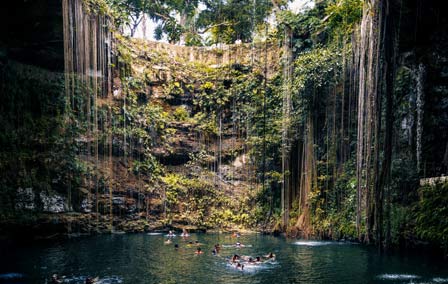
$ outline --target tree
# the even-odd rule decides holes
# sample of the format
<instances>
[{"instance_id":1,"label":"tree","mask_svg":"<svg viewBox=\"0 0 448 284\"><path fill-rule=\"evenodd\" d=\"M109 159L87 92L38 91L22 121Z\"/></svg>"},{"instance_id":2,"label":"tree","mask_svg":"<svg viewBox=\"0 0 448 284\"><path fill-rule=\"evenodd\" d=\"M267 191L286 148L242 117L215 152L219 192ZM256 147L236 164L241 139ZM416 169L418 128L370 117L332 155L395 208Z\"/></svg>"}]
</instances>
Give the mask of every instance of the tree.
<instances>
[{"instance_id":1,"label":"tree","mask_svg":"<svg viewBox=\"0 0 448 284\"><path fill-rule=\"evenodd\" d=\"M262 23L272 10L272 2L265 0L231 0L227 1L217 0L206 0L202 2L206 8L199 14L197 22L198 27L202 29L201 33L209 31L211 32L213 42L228 43L233 43L237 40L241 40L243 42L248 42L252 40L252 35L255 29Z\"/></svg>"}]
</instances>

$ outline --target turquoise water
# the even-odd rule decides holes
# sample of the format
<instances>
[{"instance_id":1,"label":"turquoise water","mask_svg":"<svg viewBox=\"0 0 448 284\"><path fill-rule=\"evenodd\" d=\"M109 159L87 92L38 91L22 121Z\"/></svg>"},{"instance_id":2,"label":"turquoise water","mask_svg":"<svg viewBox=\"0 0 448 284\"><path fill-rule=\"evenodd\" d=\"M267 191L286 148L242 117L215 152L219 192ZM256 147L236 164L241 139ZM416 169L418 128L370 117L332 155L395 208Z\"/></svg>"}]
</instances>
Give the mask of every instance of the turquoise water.
<instances>
[{"instance_id":1,"label":"turquoise water","mask_svg":"<svg viewBox=\"0 0 448 284\"><path fill-rule=\"evenodd\" d=\"M213 244L230 245L238 241L229 235L207 234L193 234L188 238L174 237L172 244L165 244L166 237L162 235L132 234L95 236L66 241L35 245L23 246L19 248L2 246L0 265L0 283L45 283L54 272L64 276L64 283L83 283L86 276L99 276L99 283L185 283L204 284L237 283L395 283L448 283L448 267L446 262L437 261L419 256L387 256L360 245L334 242L314 242L289 240L279 237L256 235L249 235L238 238L240 243L252 246L243 248L227 247L223 248L218 257L212 254ZM229 264L227 259L234 254L256 256L268 254L270 251L276 254L275 261L258 265L246 265L242 271ZM200 255L195 254L196 246L189 246L188 241L200 241L200 246L204 253ZM18 273L19 275L9 275L11 279L7 280L9 273ZM179 246L178 251L173 247L176 242Z\"/></svg>"}]
</instances>

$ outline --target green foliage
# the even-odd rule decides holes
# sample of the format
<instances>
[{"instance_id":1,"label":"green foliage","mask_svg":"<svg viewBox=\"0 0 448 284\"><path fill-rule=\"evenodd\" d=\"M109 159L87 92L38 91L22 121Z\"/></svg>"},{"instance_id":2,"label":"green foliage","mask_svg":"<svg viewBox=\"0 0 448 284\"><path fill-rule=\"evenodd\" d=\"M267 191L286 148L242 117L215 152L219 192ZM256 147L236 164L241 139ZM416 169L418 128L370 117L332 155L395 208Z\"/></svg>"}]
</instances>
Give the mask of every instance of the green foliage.
<instances>
[{"instance_id":1,"label":"green foliage","mask_svg":"<svg viewBox=\"0 0 448 284\"><path fill-rule=\"evenodd\" d=\"M313 111L321 105L325 105L328 99L328 89L337 85L340 78L340 73L342 69L342 56L341 51L327 48L316 48L311 51L300 54L295 62L294 78L292 83L293 103L295 110L293 114L294 118L293 125L297 124L302 125L307 117L308 113Z\"/></svg>"},{"instance_id":2,"label":"green foliage","mask_svg":"<svg viewBox=\"0 0 448 284\"><path fill-rule=\"evenodd\" d=\"M360 22L362 17L363 1L361 0L338 0L336 3L330 3L325 9L327 21L324 25L332 37L336 39L341 38L346 41L348 41L353 33L356 27Z\"/></svg>"},{"instance_id":3,"label":"green foliage","mask_svg":"<svg viewBox=\"0 0 448 284\"><path fill-rule=\"evenodd\" d=\"M125 78L126 75L130 73L130 69L129 69L132 62L132 60L131 51L129 47L124 44L125 39L121 36L120 35L116 35L117 41L116 49L117 49L119 65L120 69L120 76L124 78Z\"/></svg>"},{"instance_id":4,"label":"green foliage","mask_svg":"<svg viewBox=\"0 0 448 284\"><path fill-rule=\"evenodd\" d=\"M2 87L2 99L2 111L0 115L0 185L2 189L0 193L0 214L10 215L15 214L14 204L16 192L19 187L26 188L31 188L36 192L54 190L66 196L68 186L74 187L73 196L78 196L77 191L83 169L81 163L75 158L79 146L74 139L81 132L81 126L77 123L76 118L66 105L63 74L55 73L42 69L17 63L12 60L0 66L0 83Z\"/></svg>"},{"instance_id":5,"label":"green foliage","mask_svg":"<svg viewBox=\"0 0 448 284\"><path fill-rule=\"evenodd\" d=\"M297 90L301 90L321 87L325 84L335 84L335 78L337 78L339 74L337 72L340 67L341 51L322 48L315 48L313 51L300 54L295 63L295 79L294 84Z\"/></svg>"},{"instance_id":6,"label":"green foliage","mask_svg":"<svg viewBox=\"0 0 448 284\"><path fill-rule=\"evenodd\" d=\"M170 82L165 86L164 91L166 95L175 97L179 97L183 95L184 94L184 90L182 87L180 82L174 81L176 82Z\"/></svg>"},{"instance_id":7,"label":"green foliage","mask_svg":"<svg viewBox=\"0 0 448 284\"><path fill-rule=\"evenodd\" d=\"M194 115L194 119L198 124L198 129L203 132L210 135L217 135L218 133L218 126L216 120L208 114L203 112L199 112Z\"/></svg>"},{"instance_id":8,"label":"green foliage","mask_svg":"<svg viewBox=\"0 0 448 284\"><path fill-rule=\"evenodd\" d=\"M252 38L252 31L256 29L257 26L261 25L272 9L272 3L269 1L262 1L258 0L252 1L244 1L230 0L226 1L217 0L213 1L202 1L206 8L198 15L197 26L206 30L210 30L212 34L212 39L213 43L233 43L238 39L244 42L249 42Z\"/></svg>"},{"instance_id":9,"label":"green foliage","mask_svg":"<svg viewBox=\"0 0 448 284\"><path fill-rule=\"evenodd\" d=\"M202 110L211 113L216 113L220 110L227 107L230 100L230 93L225 91L222 84L215 84L211 82L207 81L201 85L200 88L201 93L195 97L194 104Z\"/></svg>"},{"instance_id":10,"label":"green foliage","mask_svg":"<svg viewBox=\"0 0 448 284\"><path fill-rule=\"evenodd\" d=\"M441 245L446 251L448 247L448 183L443 184L439 183L433 186L426 186L422 187L418 190L420 199L413 209L413 216L415 219L415 233L421 238Z\"/></svg>"},{"instance_id":11,"label":"green foliage","mask_svg":"<svg viewBox=\"0 0 448 284\"><path fill-rule=\"evenodd\" d=\"M189 119L189 115L188 111L185 106L180 106L176 108L173 113L174 118L178 121L184 122L188 120Z\"/></svg>"},{"instance_id":12,"label":"green foliage","mask_svg":"<svg viewBox=\"0 0 448 284\"><path fill-rule=\"evenodd\" d=\"M295 14L289 10L285 10L277 13L277 17L279 24L278 32L277 37L279 40L283 40L286 34L285 30L286 31L290 30L292 37L292 49L296 54L302 52L311 50L316 42L315 35L321 23L321 17L317 9L313 9L302 14Z\"/></svg>"},{"instance_id":13,"label":"green foliage","mask_svg":"<svg viewBox=\"0 0 448 284\"><path fill-rule=\"evenodd\" d=\"M408 240L415 238L415 231L413 228L414 218L410 206L404 206L400 204L395 204L391 206L390 219L390 228L391 238L390 240L393 245L401 245Z\"/></svg>"},{"instance_id":14,"label":"green foliage","mask_svg":"<svg viewBox=\"0 0 448 284\"><path fill-rule=\"evenodd\" d=\"M84 3L87 11L93 14L97 15L101 15L112 16L113 14L107 2L107 0L83 0Z\"/></svg>"},{"instance_id":15,"label":"green foliage","mask_svg":"<svg viewBox=\"0 0 448 284\"><path fill-rule=\"evenodd\" d=\"M142 174L147 176L151 178L152 181L155 177L161 176L163 172L163 168L162 167L158 161L150 152L146 151L145 156L144 154L144 159L140 160L134 160L132 170L135 175L139 175Z\"/></svg>"},{"instance_id":16,"label":"green foliage","mask_svg":"<svg viewBox=\"0 0 448 284\"><path fill-rule=\"evenodd\" d=\"M187 190L186 185L187 187L187 180L183 177L179 175L175 174L170 174L166 175L161 178L162 182L166 185L165 198L166 196L167 208L171 210L172 210L173 206L177 205L179 201L179 198L186 194Z\"/></svg>"}]
</instances>

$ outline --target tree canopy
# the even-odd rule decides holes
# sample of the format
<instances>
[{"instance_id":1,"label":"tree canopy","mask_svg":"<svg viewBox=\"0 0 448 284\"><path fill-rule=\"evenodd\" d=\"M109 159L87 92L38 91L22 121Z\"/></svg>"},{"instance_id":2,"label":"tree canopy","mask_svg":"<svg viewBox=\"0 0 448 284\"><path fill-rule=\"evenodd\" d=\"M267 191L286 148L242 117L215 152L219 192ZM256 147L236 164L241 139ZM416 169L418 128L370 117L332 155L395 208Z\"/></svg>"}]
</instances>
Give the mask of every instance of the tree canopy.
<instances>
[{"instance_id":1,"label":"tree canopy","mask_svg":"<svg viewBox=\"0 0 448 284\"><path fill-rule=\"evenodd\" d=\"M166 35L169 42L182 42L188 45L201 45L217 43L233 43L237 40L244 42L252 41L253 34L266 20L266 18L273 12L274 2L266 0L189 0L185 1L173 0L108 0L115 13L119 25L128 27L132 37L135 33L137 28L142 21L145 15L158 24L154 32L155 39L160 40ZM210 33L210 38L205 40L203 36L206 33ZM274 6L278 7L277 2Z\"/></svg>"}]
</instances>

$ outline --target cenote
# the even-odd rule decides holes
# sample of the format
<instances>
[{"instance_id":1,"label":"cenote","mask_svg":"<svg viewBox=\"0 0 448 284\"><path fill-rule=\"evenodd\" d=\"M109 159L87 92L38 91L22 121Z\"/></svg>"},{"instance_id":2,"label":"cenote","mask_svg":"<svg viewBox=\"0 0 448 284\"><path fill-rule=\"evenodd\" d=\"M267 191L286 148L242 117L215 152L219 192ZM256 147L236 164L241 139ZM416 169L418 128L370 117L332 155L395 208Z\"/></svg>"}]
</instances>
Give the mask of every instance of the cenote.
<instances>
[{"instance_id":1,"label":"cenote","mask_svg":"<svg viewBox=\"0 0 448 284\"><path fill-rule=\"evenodd\" d=\"M0 10L0 283L42 284L169 283L213 284L264 283L448 283L448 26L447 1L431 0L15 0ZM277 258L255 264L241 260L242 270L227 261L235 254L255 258L273 252ZM187 241L177 236L167 245L165 235L147 233L172 230L194 233ZM218 256L211 254L215 244L227 245ZM237 232L256 232L232 239L230 232ZM187 244L197 240L203 254L194 254L199 246ZM242 248L232 246L238 241L249 246ZM333 241L305 241L301 239L324 239ZM335 240L355 240L360 243L339 242Z\"/></svg>"},{"instance_id":2,"label":"cenote","mask_svg":"<svg viewBox=\"0 0 448 284\"><path fill-rule=\"evenodd\" d=\"M257 234L244 235L236 239L227 234L193 234L188 238L174 237L171 244L166 244L167 237L163 235L133 234L93 236L48 244L33 245L32 247L22 246L18 248L3 248L0 269L2 277L10 273L18 273L24 276L15 278L14 283L46 283L53 273L57 273L64 278L63 283L84 283L86 276L99 276L99 283L193 283L197 284L212 283L448 283L448 270L446 263L416 256L381 255L375 250L358 244L339 242L315 241L301 241ZM276 256L275 261L256 265L248 265L241 271L229 264L228 260L235 254L255 257L265 255L272 251ZM218 256L212 255L212 249L217 242L223 246ZM195 254L197 247L188 243L197 241L204 253L200 255ZM247 246L242 248L228 247L237 241ZM179 244L179 249L174 249L174 244Z\"/></svg>"}]
</instances>

